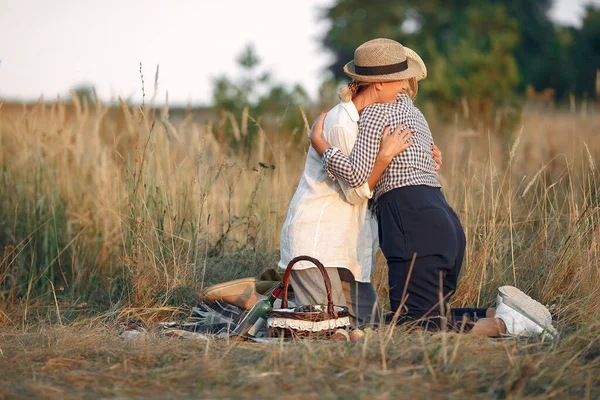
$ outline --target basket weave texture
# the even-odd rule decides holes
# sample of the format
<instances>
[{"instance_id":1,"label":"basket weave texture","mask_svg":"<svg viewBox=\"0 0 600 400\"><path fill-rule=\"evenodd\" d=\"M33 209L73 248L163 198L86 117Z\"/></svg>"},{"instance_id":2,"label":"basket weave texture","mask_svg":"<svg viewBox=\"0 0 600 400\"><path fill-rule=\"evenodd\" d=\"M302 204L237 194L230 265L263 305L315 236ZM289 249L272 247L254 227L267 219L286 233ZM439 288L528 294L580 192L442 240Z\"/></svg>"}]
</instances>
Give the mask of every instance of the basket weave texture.
<instances>
[{"instance_id":1,"label":"basket weave texture","mask_svg":"<svg viewBox=\"0 0 600 400\"><path fill-rule=\"evenodd\" d=\"M331 282L323 264L318 260L309 256L299 256L292 259L287 266L283 281L282 305L280 309L273 309L268 312L268 320L269 334L272 338L276 336L283 337L301 338L308 337L325 337L331 335L336 329L350 326L350 314L348 308L344 306L335 306L332 301ZM294 308L288 308L288 292L290 276L294 265L300 261L308 261L314 264L320 271L323 277L327 299L327 305L304 305Z\"/></svg>"}]
</instances>

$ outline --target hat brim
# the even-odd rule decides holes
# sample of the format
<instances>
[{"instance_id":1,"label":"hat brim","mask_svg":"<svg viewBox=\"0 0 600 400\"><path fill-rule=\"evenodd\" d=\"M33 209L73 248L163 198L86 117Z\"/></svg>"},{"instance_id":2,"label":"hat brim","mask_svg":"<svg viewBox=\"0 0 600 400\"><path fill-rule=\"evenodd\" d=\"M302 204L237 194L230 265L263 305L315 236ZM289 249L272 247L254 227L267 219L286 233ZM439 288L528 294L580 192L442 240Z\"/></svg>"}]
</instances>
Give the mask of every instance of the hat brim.
<instances>
[{"instance_id":1,"label":"hat brim","mask_svg":"<svg viewBox=\"0 0 600 400\"><path fill-rule=\"evenodd\" d=\"M421 73L420 75L416 77L416 80L419 81L427 78L427 68L424 62L417 52L405 46L404 48L406 53L407 58L411 60L416 61L420 67Z\"/></svg>"},{"instance_id":2,"label":"hat brim","mask_svg":"<svg viewBox=\"0 0 600 400\"><path fill-rule=\"evenodd\" d=\"M391 74L381 75L360 75L355 72L355 68L354 59L346 64L343 69L347 76L355 80L362 82L369 82L373 83L378 82L385 82L396 81L413 78L417 78L423 74L422 69L416 61L410 58L407 58L408 64L408 68L405 70Z\"/></svg>"}]
</instances>

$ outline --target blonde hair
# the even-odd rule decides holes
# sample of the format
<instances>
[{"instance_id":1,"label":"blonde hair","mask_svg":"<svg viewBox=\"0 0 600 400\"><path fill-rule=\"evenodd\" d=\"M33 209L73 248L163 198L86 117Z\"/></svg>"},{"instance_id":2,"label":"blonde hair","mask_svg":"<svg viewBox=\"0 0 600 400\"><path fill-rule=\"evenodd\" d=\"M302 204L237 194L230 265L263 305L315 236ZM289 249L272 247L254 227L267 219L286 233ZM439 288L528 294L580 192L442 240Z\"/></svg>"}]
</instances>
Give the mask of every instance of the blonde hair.
<instances>
[{"instance_id":1,"label":"blonde hair","mask_svg":"<svg viewBox=\"0 0 600 400\"><path fill-rule=\"evenodd\" d=\"M350 101L357 95L367 87L371 85L371 83L367 82L352 81L347 85L342 86L339 90L338 97L341 101L346 102ZM416 96L418 89L418 84L417 79L413 77L407 80L409 84L407 89L401 91L401 93L408 95L413 101Z\"/></svg>"},{"instance_id":2,"label":"blonde hair","mask_svg":"<svg viewBox=\"0 0 600 400\"><path fill-rule=\"evenodd\" d=\"M360 92L366 87L372 83L366 82L360 82L355 80L346 85L343 86L339 89L338 96L339 99L344 102L348 102L352 100L354 96ZM353 84L356 89L353 91Z\"/></svg>"},{"instance_id":3,"label":"blonde hair","mask_svg":"<svg viewBox=\"0 0 600 400\"><path fill-rule=\"evenodd\" d=\"M415 99L418 91L418 83L417 79L413 77L413 78L408 79L409 87L408 89L404 91L413 101Z\"/></svg>"}]
</instances>

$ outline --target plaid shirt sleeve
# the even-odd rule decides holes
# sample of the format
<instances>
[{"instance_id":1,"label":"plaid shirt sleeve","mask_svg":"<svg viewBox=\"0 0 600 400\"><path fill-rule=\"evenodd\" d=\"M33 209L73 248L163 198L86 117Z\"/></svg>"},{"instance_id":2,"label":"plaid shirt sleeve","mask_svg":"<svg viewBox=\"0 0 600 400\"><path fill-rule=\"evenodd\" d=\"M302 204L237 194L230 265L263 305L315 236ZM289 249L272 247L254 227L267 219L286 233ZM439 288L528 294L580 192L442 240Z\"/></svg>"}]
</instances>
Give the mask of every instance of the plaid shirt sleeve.
<instances>
[{"instance_id":1,"label":"plaid shirt sleeve","mask_svg":"<svg viewBox=\"0 0 600 400\"><path fill-rule=\"evenodd\" d=\"M372 171L379 150L381 137L384 129L389 124L387 114L375 105L367 107L363 112L359 124L359 134L349 157L345 155L338 149L334 147L330 147L323 155L323 164L331 179L338 179L346 182L353 188L357 188L363 185L368 179Z\"/></svg>"}]
</instances>

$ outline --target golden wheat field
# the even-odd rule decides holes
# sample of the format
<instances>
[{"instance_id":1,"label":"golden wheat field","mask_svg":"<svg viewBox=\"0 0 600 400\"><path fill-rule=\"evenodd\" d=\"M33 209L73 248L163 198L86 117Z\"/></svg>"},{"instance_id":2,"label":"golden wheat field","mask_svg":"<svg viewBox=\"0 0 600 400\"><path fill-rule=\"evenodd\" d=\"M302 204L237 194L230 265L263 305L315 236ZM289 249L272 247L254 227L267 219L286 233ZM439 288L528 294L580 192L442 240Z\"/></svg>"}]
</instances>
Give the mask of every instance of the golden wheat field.
<instances>
[{"instance_id":1,"label":"golden wheat field","mask_svg":"<svg viewBox=\"0 0 600 400\"><path fill-rule=\"evenodd\" d=\"M401 327L385 328L358 343L300 342L294 344L264 345L235 341L182 341L162 339L155 330L140 341L124 342L118 337L117 322L139 317L151 325L186 314L203 286L231 279L256 275L276 265L280 230L304 164L309 126L316 113L311 111L293 135L261 127L252 149L242 144L257 120L247 115L208 115L195 110L170 116L170 110L130 105L89 104L74 97L69 101L23 105L0 103L0 398L200 398L356 398L370 396L377 398L600 398L600 113L596 105L572 104L569 109L526 108L520 116L513 114L502 118L518 118L510 135L490 128L465 129L460 114L452 124L436 118L435 108L424 109L444 158L441 175L445 195L462 219L468 242L462 278L453 303L458 306L492 306L496 288L504 284L516 285L550 307L562 338L554 341L479 338L451 333L408 333ZM386 300L386 266L382 256L373 280L385 304Z\"/></svg>"}]
</instances>

